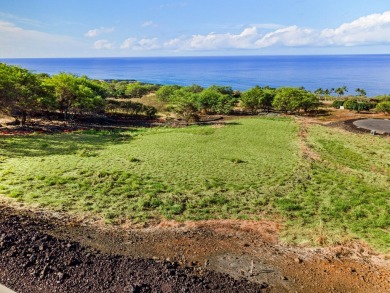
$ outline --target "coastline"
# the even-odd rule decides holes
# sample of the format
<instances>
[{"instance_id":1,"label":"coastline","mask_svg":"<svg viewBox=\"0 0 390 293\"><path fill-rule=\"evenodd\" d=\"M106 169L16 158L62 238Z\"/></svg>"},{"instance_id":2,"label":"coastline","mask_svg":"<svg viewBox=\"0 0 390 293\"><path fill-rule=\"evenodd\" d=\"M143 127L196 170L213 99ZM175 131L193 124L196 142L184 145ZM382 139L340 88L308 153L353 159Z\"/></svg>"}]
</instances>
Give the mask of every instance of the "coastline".
<instances>
[{"instance_id":1,"label":"coastline","mask_svg":"<svg viewBox=\"0 0 390 293\"><path fill-rule=\"evenodd\" d=\"M32 58L0 59L0 62L21 66L34 72L45 73L52 75L61 72L73 73L80 76L85 75L93 79L104 80L136 80L144 83L157 84L176 84L184 86L194 84L198 84L205 87L215 84L223 86L230 86L236 90L244 91L256 85L262 86L279 87L285 86L298 87L302 86L309 90L313 91L319 88L335 88L346 85L351 94L356 88L364 88L369 96L381 95L390 93L390 55L377 54L379 55L288 55L241 56L151 57L53 58Z\"/></svg>"}]
</instances>

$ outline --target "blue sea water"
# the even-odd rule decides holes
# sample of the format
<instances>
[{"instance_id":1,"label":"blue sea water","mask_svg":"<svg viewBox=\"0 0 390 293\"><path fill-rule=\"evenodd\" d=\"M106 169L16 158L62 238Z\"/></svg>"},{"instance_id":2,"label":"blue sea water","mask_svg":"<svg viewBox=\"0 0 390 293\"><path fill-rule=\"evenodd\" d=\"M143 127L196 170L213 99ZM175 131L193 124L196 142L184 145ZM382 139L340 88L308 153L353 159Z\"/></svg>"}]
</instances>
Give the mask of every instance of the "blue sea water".
<instances>
[{"instance_id":1,"label":"blue sea water","mask_svg":"<svg viewBox=\"0 0 390 293\"><path fill-rule=\"evenodd\" d=\"M309 90L314 90L320 87L324 88L335 88L346 85L350 93L355 94L355 88L362 88L366 90L369 96L384 94L390 94L390 55L329 55L327 56L247 56L213 57L159 57L137 58L65 58L31 59L0 59L0 62L18 65L33 71L54 74L61 72L67 72L90 77L96 79L132 79L150 83L190 85L195 83L206 87L213 84L230 86L238 90L245 90L256 85L273 87L290 86L298 87L303 86Z\"/></svg>"}]
</instances>

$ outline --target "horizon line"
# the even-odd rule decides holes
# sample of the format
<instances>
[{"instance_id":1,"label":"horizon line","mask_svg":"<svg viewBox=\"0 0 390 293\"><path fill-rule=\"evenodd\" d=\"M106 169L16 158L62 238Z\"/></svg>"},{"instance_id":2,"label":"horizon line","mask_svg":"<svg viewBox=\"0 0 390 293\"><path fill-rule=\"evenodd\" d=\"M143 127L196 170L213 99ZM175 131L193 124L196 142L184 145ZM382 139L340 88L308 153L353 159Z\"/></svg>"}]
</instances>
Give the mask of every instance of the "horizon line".
<instances>
[{"instance_id":1,"label":"horizon line","mask_svg":"<svg viewBox=\"0 0 390 293\"><path fill-rule=\"evenodd\" d=\"M194 55L182 55L174 56L170 55L154 56L101 56L79 57L10 57L0 58L0 60L23 59L96 59L129 58L187 58L204 58L227 57L296 57L303 56L301 57L316 56L383 56L390 55L390 53L362 53L340 54L334 54L275 54L253 55Z\"/></svg>"}]
</instances>

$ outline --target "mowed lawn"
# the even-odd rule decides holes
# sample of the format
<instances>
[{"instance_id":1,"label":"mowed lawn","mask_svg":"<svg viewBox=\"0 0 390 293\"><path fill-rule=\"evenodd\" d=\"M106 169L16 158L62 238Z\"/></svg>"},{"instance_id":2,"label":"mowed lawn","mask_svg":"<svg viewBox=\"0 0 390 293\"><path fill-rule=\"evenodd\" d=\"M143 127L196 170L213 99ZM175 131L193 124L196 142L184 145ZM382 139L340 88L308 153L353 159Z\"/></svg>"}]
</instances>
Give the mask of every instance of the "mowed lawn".
<instances>
[{"instance_id":1,"label":"mowed lawn","mask_svg":"<svg viewBox=\"0 0 390 293\"><path fill-rule=\"evenodd\" d=\"M291 118L250 118L237 120L226 125L206 126L196 126L185 128L138 128L120 132L90 131L53 135L37 135L0 138L0 194L25 202L64 211L99 215L110 221L128 219L135 222L165 219L187 220L232 218L237 219L253 219L271 218L284 222L283 238L289 242L320 244L335 243L355 238L363 239L379 250L388 252L390 245L389 231L390 221L390 151L388 139L352 134L340 130L318 126L309 127L306 145L315 154L314 159L302 155L298 124Z\"/></svg>"}]
</instances>

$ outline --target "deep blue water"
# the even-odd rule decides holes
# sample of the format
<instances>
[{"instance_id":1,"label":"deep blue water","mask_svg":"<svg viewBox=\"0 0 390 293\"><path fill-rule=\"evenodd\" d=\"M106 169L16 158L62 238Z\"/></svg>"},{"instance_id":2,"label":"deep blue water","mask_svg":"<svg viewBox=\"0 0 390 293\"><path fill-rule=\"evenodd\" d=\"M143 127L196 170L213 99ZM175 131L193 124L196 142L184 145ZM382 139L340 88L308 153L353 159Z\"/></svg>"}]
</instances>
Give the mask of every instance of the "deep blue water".
<instances>
[{"instance_id":1,"label":"deep blue water","mask_svg":"<svg viewBox=\"0 0 390 293\"><path fill-rule=\"evenodd\" d=\"M225 57L159 57L137 58L65 58L43 59L0 59L0 62L19 65L35 72L44 72L50 74L61 72L67 72L90 77L96 79L133 79L148 83L190 85L194 83L206 86L214 84L231 86L235 89L245 90L256 85L276 87L285 86L303 86L311 91L320 87L325 88L335 88L346 85L350 93L354 94L356 88L362 88L366 90L369 96L384 94L390 94L390 55L330 55L328 56L247 56Z\"/></svg>"}]
</instances>

